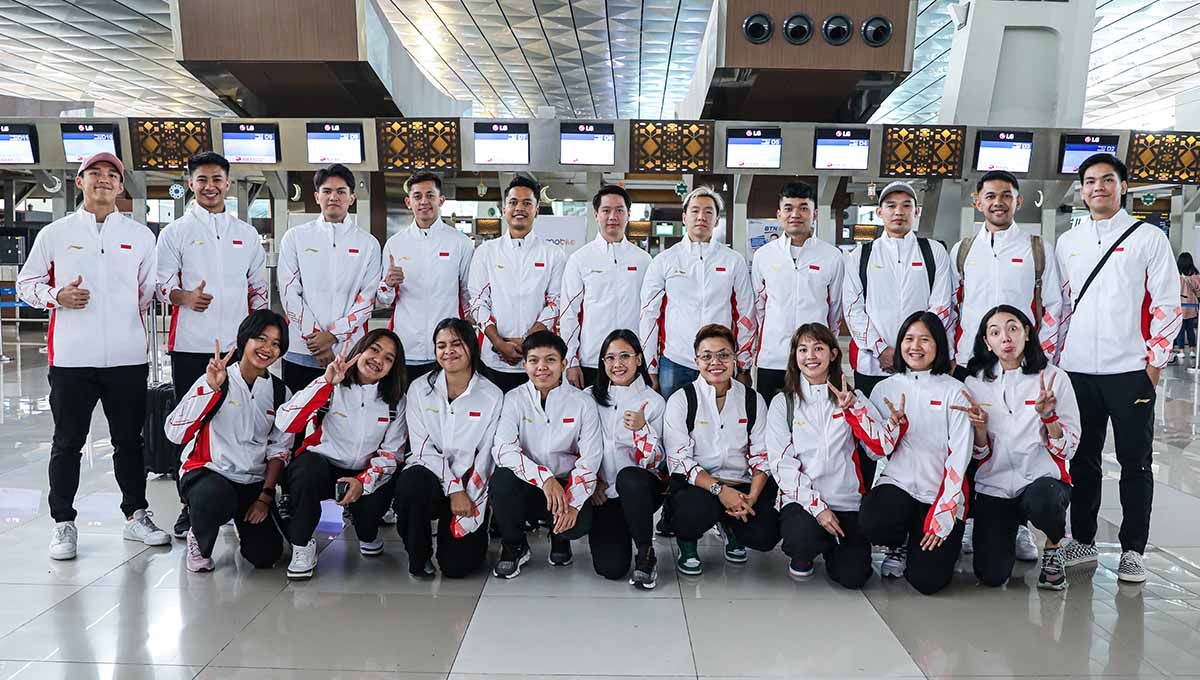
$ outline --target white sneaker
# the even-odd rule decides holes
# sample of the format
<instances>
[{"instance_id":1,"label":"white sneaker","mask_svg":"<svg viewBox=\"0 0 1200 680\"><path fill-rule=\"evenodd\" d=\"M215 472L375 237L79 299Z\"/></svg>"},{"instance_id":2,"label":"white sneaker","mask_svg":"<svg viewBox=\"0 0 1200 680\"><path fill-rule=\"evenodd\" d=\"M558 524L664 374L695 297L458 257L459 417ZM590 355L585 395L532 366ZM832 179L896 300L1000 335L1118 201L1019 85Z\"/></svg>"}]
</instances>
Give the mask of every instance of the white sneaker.
<instances>
[{"instance_id":1,"label":"white sneaker","mask_svg":"<svg viewBox=\"0 0 1200 680\"><path fill-rule=\"evenodd\" d=\"M1085 544L1071 538L1070 540L1063 544L1061 552L1063 558L1064 566L1068 568L1088 563L1094 563L1098 561L1098 550L1094 544Z\"/></svg>"},{"instance_id":2,"label":"white sneaker","mask_svg":"<svg viewBox=\"0 0 1200 680\"><path fill-rule=\"evenodd\" d=\"M1025 524L1019 527L1015 542L1015 555L1017 560L1026 561L1037 561L1039 558L1039 552L1031 531Z\"/></svg>"},{"instance_id":3,"label":"white sneaker","mask_svg":"<svg viewBox=\"0 0 1200 680\"><path fill-rule=\"evenodd\" d=\"M125 540L141 542L149 546L159 546L168 545L171 541L171 536L154 524L151 518L153 513L143 509L135 512L125 525L123 532L123 536Z\"/></svg>"},{"instance_id":4,"label":"white sneaker","mask_svg":"<svg viewBox=\"0 0 1200 680\"><path fill-rule=\"evenodd\" d=\"M193 532L189 530L186 535L186 567L190 572L199 573L210 572L214 569L214 564L212 559L208 557L204 557L199 548L197 540Z\"/></svg>"},{"instance_id":5,"label":"white sneaker","mask_svg":"<svg viewBox=\"0 0 1200 680\"><path fill-rule=\"evenodd\" d=\"M1123 582L1132 583L1142 583L1146 581L1146 571L1143 562L1143 555L1135 551L1130 550L1124 552L1121 557L1118 570L1118 580Z\"/></svg>"},{"instance_id":6,"label":"white sneaker","mask_svg":"<svg viewBox=\"0 0 1200 680\"><path fill-rule=\"evenodd\" d=\"M56 522L49 547L49 555L52 560L70 560L75 558L77 554L77 530L74 521Z\"/></svg>"},{"instance_id":7,"label":"white sneaker","mask_svg":"<svg viewBox=\"0 0 1200 680\"><path fill-rule=\"evenodd\" d=\"M292 545L292 556L287 571L288 580L309 580L313 575L317 559L317 549L315 539L311 539L305 546Z\"/></svg>"},{"instance_id":8,"label":"white sneaker","mask_svg":"<svg viewBox=\"0 0 1200 680\"><path fill-rule=\"evenodd\" d=\"M388 526L395 525L397 521L397 516L394 510L390 506L381 518L380 523Z\"/></svg>"},{"instance_id":9,"label":"white sneaker","mask_svg":"<svg viewBox=\"0 0 1200 680\"><path fill-rule=\"evenodd\" d=\"M376 556L381 555L384 551L384 539L381 537L377 537L375 541L368 542L364 541L360 541L360 554L364 556Z\"/></svg>"},{"instance_id":10,"label":"white sneaker","mask_svg":"<svg viewBox=\"0 0 1200 680\"><path fill-rule=\"evenodd\" d=\"M961 554L971 554L974 552L973 543L974 518L968 518L965 522L965 527L961 545Z\"/></svg>"},{"instance_id":11,"label":"white sneaker","mask_svg":"<svg viewBox=\"0 0 1200 680\"><path fill-rule=\"evenodd\" d=\"M901 547L897 548L888 548L880 569L881 576L898 578L904 576L906 565L906 548Z\"/></svg>"}]
</instances>

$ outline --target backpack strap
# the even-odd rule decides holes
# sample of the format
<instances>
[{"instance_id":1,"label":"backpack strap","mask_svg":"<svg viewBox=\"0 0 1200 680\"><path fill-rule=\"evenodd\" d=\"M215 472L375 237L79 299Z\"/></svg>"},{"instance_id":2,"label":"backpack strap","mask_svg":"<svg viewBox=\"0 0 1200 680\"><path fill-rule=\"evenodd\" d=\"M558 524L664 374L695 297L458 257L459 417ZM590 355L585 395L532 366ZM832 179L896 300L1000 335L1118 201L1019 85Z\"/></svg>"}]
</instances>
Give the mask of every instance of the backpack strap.
<instances>
[{"instance_id":1,"label":"backpack strap","mask_svg":"<svg viewBox=\"0 0 1200 680\"><path fill-rule=\"evenodd\" d=\"M1035 330L1040 329L1043 313L1043 302L1042 298L1043 282L1043 276L1045 268L1045 248L1041 235L1031 235L1031 246L1035 269L1034 304L1034 312L1037 317L1033 320Z\"/></svg>"},{"instance_id":2,"label":"backpack strap","mask_svg":"<svg viewBox=\"0 0 1200 680\"><path fill-rule=\"evenodd\" d=\"M689 433L694 432L695 423L698 407L697 393L693 384L689 383L681 388L684 393L687 407L686 422L687 429Z\"/></svg>"},{"instance_id":3,"label":"backpack strap","mask_svg":"<svg viewBox=\"0 0 1200 680\"><path fill-rule=\"evenodd\" d=\"M787 421L789 432L792 428L792 423L794 422L795 408L795 395L789 390L784 393L786 406Z\"/></svg>"},{"instance_id":4,"label":"backpack strap","mask_svg":"<svg viewBox=\"0 0 1200 680\"><path fill-rule=\"evenodd\" d=\"M960 241L956 259L956 268L960 278L965 278L965 264L975 237L973 236L967 236Z\"/></svg>"},{"instance_id":5,"label":"backpack strap","mask_svg":"<svg viewBox=\"0 0 1200 680\"><path fill-rule=\"evenodd\" d=\"M866 300L868 279L867 275L869 263L873 245L873 241L867 241L860 245L861 250L858 269L858 273L862 288L864 301Z\"/></svg>"},{"instance_id":6,"label":"backpack strap","mask_svg":"<svg viewBox=\"0 0 1200 680\"><path fill-rule=\"evenodd\" d=\"M747 436L753 429L755 424L757 413L757 392L748 387L744 387L745 408L747 416Z\"/></svg>"},{"instance_id":7,"label":"backpack strap","mask_svg":"<svg viewBox=\"0 0 1200 680\"><path fill-rule=\"evenodd\" d=\"M286 400L286 383L280 378L272 375L273 400L274 408L277 411Z\"/></svg>"},{"instance_id":8,"label":"backpack strap","mask_svg":"<svg viewBox=\"0 0 1200 680\"><path fill-rule=\"evenodd\" d=\"M936 275L936 264L929 239L922 237L917 237L918 246L921 252L925 268L930 289L932 292Z\"/></svg>"}]
</instances>

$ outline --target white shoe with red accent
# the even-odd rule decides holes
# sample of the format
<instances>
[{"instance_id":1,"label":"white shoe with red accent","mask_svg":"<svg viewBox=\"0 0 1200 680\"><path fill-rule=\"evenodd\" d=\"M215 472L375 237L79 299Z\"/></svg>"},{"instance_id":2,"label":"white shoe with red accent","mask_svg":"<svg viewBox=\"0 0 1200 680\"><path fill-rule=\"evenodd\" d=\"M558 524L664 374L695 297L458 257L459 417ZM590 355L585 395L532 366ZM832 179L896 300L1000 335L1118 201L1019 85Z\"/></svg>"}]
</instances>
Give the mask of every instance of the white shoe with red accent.
<instances>
[{"instance_id":1,"label":"white shoe with red accent","mask_svg":"<svg viewBox=\"0 0 1200 680\"><path fill-rule=\"evenodd\" d=\"M186 545L187 555L186 566L189 571L197 573L210 572L214 569L213 559L203 556L199 547L198 542L193 532L189 530L186 535L187 547Z\"/></svg>"}]
</instances>

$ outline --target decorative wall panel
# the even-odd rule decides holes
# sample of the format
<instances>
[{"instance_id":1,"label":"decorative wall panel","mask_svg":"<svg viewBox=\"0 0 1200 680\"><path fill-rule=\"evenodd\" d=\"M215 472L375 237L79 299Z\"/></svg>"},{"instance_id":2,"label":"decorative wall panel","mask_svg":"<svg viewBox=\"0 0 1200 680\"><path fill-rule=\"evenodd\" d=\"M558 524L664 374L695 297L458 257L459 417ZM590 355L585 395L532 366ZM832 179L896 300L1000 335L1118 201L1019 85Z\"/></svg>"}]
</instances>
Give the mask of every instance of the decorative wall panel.
<instances>
[{"instance_id":1,"label":"decorative wall panel","mask_svg":"<svg viewBox=\"0 0 1200 680\"><path fill-rule=\"evenodd\" d=\"M386 171L447 171L461 168L459 121L455 119L406 118L402 119L381 119L377 121L380 169Z\"/></svg>"},{"instance_id":2,"label":"decorative wall panel","mask_svg":"<svg viewBox=\"0 0 1200 680\"><path fill-rule=\"evenodd\" d=\"M209 119L154 118L150 119L129 119L129 125L132 137L131 143L133 159L133 170L178 170L186 168L187 159L194 154L213 150Z\"/></svg>"},{"instance_id":3,"label":"decorative wall panel","mask_svg":"<svg viewBox=\"0 0 1200 680\"><path fill-rule=\"evenodd\" d=\"M965 146L966 128L961 126L885 126L882 152L881 175L885 177L914 178L957 178L961 176Z\"/></svg>"},{"instance_id":4,"label":"decorative wall panel","mask_svg":"<svg viewBox=\"0 0 1200 680\"><path fill-rule=\"evenodd\" d=\"M636 120L630 123L630 171L652 173L710 173L714 165L714 125L712 121L658 121Z\"/></svg>"},{"instance_id":5,"label":"decorative wall panel","mask_svg":"<svg viewBox=\"0 0 1200 680\"><path fill-rule=\"evenodd\" d=\"M1195 184L1200 183L1200 133L1190 132L1132 132L1126 160L1129 172L1129 181L1150 182L1165 182Z\"/></svg>"}]
</instances>

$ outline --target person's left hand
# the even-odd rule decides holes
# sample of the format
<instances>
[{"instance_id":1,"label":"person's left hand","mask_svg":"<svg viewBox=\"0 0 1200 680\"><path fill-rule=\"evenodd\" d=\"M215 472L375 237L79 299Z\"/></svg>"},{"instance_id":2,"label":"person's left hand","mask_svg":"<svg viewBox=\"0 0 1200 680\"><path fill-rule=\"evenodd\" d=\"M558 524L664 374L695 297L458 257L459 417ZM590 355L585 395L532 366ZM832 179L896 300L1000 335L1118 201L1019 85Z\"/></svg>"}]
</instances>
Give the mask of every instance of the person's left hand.
<instances>
[{"instance_id":1,"label":"person's left hand","mask_svg":"<svg viewBox=\"0 0 1200 680\"><path fill-rule=\"evenodd\" d=\"M568 505L563 511L554 516L554 520L553 533L560 534L567 532L575 526L579 511L574 506Z\"/></svg>"},{"instance_id":2,"label":"person's left hand","mask_svg":"<svg viewBox=\"0 0 1200 680\"><path fill-rule=\"evenodd\" d=\"M306 340L306 345L312 355L319 355L332 348L336 341L336 337L327 331L323 330L319 330L310 335Z\"/></svg>"},{"instance_id":3,"label":"person's left hand","mask_svg":"<svg viewBox=\"0 0 1200 680\"><path fill-rule=\"evenodd\" d=\"M1054 415L1056 409L1057 401L1053 388L1054 383L1057 373L1051 376L1049 383L1044 382L1044 372L1039 374L1039 393L1035 405L1035 409L1039 416L1043 418L1048 418Z\"/></svg>"},{"instance_id":4,"label":"person's left hand","mask_svg":"<svg viewBox=\"0 0 1200 680\"><path fill-rule=\"evenodd\" d=\"M607 483L603 480L598 479L596 483L596 488L589 500L593 506L602 506L607 500L606 490L607 488Z\"/></svg>"},{"instance_id":5,"label":"person's left hand","mask_svg":"<svg viewBox=\"0 0 1200 680\"><path fill-rule=\"evenodd\" d=\"M455 491L449 495L450 509L452 514L459 517L468 517L473 515L475 510L475 506L465 491Z\"/></svg>"},{"instance_id":6,"label":"person's left hand","mask_svg":"<svg viewBox=\"0 0 1200 680\"><path fill-rule=\"evenodd\" d=\"M340 507L346 507L357 501L362 497L364 488L362 482L355 477L342 477L335 481L349 483L349 487L347 492L341 501L337 502Z\"/></svg>"},{"instance_id":7,"label":"person's left hand","mask_svg":"<svg viewBox=\"0 0 1200 680\"><path fill-rule=\"evenodd\" d=\"M259 524L268 516L270 504L272 501L269 496L261 495L251 504L244 517L244 521L251 524Z\"/></svg>"},{"instance_id":8,"label":"person's left hand","mask_svg":"<svg viewBox=\"0 0 1200 680\"><path fill-rule=\"evenodd\" d=\"M838 399L838 410L845 410L853 408L857 402L857 396L855 391L848 386L844 374L840 391L832 382L828 383L828 388Z\"/></svg>"},{"instance_id":9,"label":"person's left hand","mask_svg":"<svg viewBox=\"0 0 1200 680\"><path fill-rule=\"evenodd\" d=\"M920 546L923 551L931 551L941 547L944 542L944 539L931 532L926 532L920 542Z\"/></svg>"}]
</instances>

